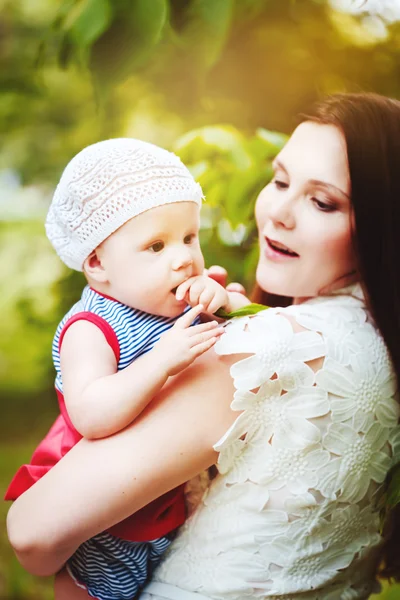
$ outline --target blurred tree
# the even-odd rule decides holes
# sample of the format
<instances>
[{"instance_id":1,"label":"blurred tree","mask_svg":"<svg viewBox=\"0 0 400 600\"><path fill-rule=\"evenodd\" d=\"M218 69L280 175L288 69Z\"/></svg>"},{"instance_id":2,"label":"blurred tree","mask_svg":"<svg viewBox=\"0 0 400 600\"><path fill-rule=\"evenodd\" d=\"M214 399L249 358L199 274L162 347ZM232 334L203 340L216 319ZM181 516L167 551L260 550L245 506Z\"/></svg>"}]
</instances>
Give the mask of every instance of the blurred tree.
<instances>
[{"instance_id":1,"label":"blurred tree","mask_svg":"<svg viewBox=\"0 0 400 600\"><path fill-rule=\"evenodd\" d=\"M207 263L220 263L227 267L232 277L251 287L257 253L253 214L255 197L271 176L271 160L287 138L277 130L287 132L294 126L294 116L308 107L319 95L335 91L364 89L400 97L400 26L386 6L383 27L367 13L370 1L353 3L358 9L341 12L332 5L343 6L342 0L133 0L5 0L0 0L0 273L2 281L2 307L0 327L0 432L3 442L40 435L55 411L50 345L57 321L80 294L83 275L66 271L43 236L43 215L53 187L66 163L81 148L100 139L122 135L136 136L176 150L203 186L206 197L202 218L202 241ZM11 599L52 597L8 559L0 568L0 597ZM3 484L27 453L25 446L11 453L6 445L0 457ZM4 173L23 183L17 194L4 184ZM386 590L387 597L395 598L393 589ZM1 552L7 543L0 539Z\"/></svg>"},{"instance_id":2,"label":"blurred tree","mask_svg":"<svg viewBox=\"0 0 400 600\"><path fill-rule=\"evenodd\" d=\"M64 165L83 146L109 136L132 135L175 148L202 184L207 200L203 212L203 244L207 262L219 262L227 266L232 277L251 286L257 252L254 236L253 207L257 193L270 177L270 160L286 138L269 132L269 128L287 131L293 127L293 115L302 111L321 93L346 89L370 89L399 96L399 24L389 24L384 38L371 32L359 16L333 10L326 0L71 0L2 0L0 32L0 168L19 174L23 184L44 184L43 209L36 215L41 221L50 192ZM0 230L3 260L2 275L8 289L14 291L5 298L0 346L0 394L19 392L24 407L26 394L41 394L51 386L52 373L48 343L57 320L78 295L83 281L78 274L68 274L63 267L47 268L56 260L38 225L31 220L23 225L8 223ZM0 217L9 221L33 214L28 194L19 197L19 210L9 211L16 201L6 190L7 201L0 202ZM28 290L29 273L35 273L33 261L47 277ZM19 376L22 332L27 366L25 376ZM45 302L31 300L31 296L53 298L52 310ZM21 403L12 402L18 412Z\"/></svg>"},{"instance_id":3,"label":"blurred tree","mask_svg":"<svg viewBox=\"0 0 400 600\"><path fill-rule=\"evenodd\" d=\"M399 24L391 24L384 39L363 26L359 16L334 11L327 0L132 0L64 0L61 4L55 0L3 0L0 39L0 129L2 138L0 165L16 167L27 181L42 179L52 180L75 151L92 141L125 132L136 110L146 104L150 114L156 108L161 117L153 121L175 120L177 126L166 141L169 145L177 134L188 128L223 122L252 131L260 126L286 131L293 127L293 116L304 110L319 94L346 89L369 89L395 96L399 94Z\"/></svg>"}]
</instances>

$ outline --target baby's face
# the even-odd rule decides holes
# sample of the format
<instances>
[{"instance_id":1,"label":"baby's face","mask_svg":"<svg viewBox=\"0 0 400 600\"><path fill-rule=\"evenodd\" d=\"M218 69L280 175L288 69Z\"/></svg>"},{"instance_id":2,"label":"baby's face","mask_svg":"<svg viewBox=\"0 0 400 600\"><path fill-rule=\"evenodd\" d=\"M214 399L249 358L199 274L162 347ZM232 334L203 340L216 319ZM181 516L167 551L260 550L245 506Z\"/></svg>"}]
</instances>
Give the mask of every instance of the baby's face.
<instances>
[{"instance_id":1,"label":"baby's face","mask_svg":"<svg viewBox=\"0 0 400 600\"><path fill-rule=\"evenodd\" d=\"M205 265L199 242L199 208L195 202L189 201L169 204L151 209L131 219L107 239L97 250L97 254L107 275L108 289L109 295L129 306L154 314L169 317L177 316L184 310L185 302L176 300L175 295L176 288L190 277L202 274Z\"/></svg>"}]
</instances>

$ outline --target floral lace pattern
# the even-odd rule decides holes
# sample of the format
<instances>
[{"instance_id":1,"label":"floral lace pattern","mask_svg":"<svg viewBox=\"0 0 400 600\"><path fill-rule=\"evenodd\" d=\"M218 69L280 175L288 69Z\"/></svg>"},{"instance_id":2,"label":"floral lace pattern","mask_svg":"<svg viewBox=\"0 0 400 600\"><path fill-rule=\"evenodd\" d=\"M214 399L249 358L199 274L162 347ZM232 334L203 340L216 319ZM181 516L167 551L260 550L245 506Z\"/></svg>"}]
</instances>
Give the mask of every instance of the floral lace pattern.
<instances>
[{"instance_id":1,"label":"floral lace pattern","mask_svg":"<svg viewBox=\"0 0 400 600\"><path fill-rule=\"evenodd\" d=\"M374 591L376 563L381 540L377 504L387 472L400 455L399 407L395 380L387 350L367 312L359 286L355 286L340 293L283 309L270 309L255 316L237 319L226 326L226 333L216 345L219 354L247 353L251 355L232 365L231 372L236 387L231 409L241 414L215 447L219 452L218 466L220 474L212 483L198 509L186 523L155 574L155 579L214 599L345 600L364 600ZM319 358L322 366L316 372L306 363ZM301 327L301 332L293 331L292 319Z\"/></svg>"}]
</instances>

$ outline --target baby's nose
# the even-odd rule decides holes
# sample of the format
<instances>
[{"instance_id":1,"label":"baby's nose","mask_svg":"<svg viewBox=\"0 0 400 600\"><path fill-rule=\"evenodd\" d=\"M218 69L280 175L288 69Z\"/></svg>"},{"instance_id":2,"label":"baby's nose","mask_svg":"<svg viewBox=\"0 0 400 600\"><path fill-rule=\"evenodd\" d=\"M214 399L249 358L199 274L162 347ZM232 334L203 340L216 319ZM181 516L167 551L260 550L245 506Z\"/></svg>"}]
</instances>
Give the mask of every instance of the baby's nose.
<instances>
[{"instance_id":1,"label":"baby's nose","mask_svg":"<svg viewBox=\"0 0 400 600\"><path fill-rule=\"evenodd\" d=\"M172 267L175 270L179 270L186 267L190 266L193 262L193 258L188 250L182 250L175 255L173 260Z\"/></svg>"}]
</instances>

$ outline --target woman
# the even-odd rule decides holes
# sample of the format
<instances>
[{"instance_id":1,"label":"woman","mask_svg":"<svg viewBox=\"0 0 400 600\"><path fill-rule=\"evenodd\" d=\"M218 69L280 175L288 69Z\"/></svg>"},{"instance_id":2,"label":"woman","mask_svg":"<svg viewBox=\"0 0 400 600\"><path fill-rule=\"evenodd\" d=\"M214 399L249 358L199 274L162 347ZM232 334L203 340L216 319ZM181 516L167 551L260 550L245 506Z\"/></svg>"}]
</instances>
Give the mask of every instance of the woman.
<instances>
[{"instance_id":1,"label":"woman","mask_svg":"<svg viewBox=\"0 0 400 600\"><path fill-rule=\"evenodd\" d=\"M255 208L261 248L256 281L263 292L294 299L292 305L234 321L214 350L173 381L134 425L109 439L79 443L50 473L18 499L10 510L8 522L10 540L22 564L33 573L47 575L56 572L83 541L124 518L158 496L218 461L220 473L193 516L187 521L142 599L260 598L323 600L367 598L373 587L382 544L377 506L388 470L397 459L400 440L396 374L400 373L400 280L397 269L400 183L400 102L373 95L338 95L326 100L300 124L274 163L274 179L260 194ZM330 294L322 293L353 277L359 282ZM165 449L159 457L151 443L155 436Z\"/></svg>"}]
</instances>

